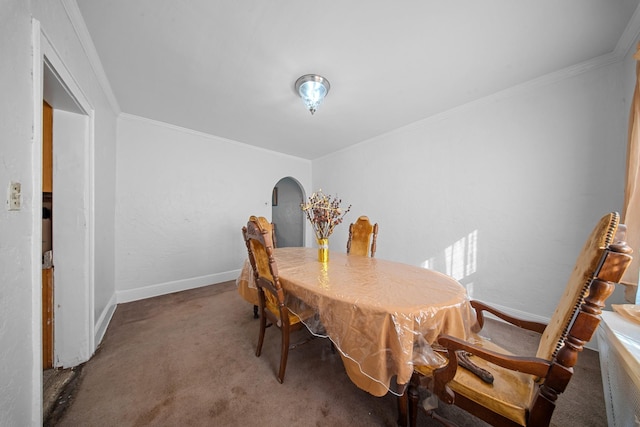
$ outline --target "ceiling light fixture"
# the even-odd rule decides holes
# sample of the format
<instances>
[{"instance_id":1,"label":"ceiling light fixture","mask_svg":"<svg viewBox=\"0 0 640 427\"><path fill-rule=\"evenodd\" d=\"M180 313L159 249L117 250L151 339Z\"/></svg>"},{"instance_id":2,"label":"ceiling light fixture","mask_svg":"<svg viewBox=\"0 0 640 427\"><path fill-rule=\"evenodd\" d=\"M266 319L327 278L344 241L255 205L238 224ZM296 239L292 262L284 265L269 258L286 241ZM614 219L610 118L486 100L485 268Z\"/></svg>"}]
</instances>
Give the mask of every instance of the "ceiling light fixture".
<instances>
[{"instance_id":1,"label":"ceiling light fixture","mask_svg":"<svg viewBox=\"0 0 640 427\"><path fill-rule=\"evenodd\" d=\"M321 76L312 74L306 74L297 79L295 86L296 91L302 99L305 105L312 115L313 115L328 93L330 88L330 84L328 80Z\"/></svg>"}]
</instances>

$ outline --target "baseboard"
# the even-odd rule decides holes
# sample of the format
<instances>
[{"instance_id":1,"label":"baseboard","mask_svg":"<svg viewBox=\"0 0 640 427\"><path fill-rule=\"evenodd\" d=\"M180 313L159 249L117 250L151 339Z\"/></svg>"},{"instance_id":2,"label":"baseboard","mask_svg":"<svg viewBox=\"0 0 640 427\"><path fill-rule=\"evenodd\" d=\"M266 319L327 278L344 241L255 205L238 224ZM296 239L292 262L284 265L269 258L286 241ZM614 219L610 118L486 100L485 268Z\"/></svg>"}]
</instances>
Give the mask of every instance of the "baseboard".
<instances>
[{"instance_id":1,"label":"baseboard","mask_svg":"<svg viewBox=\"0 0 640 427\"><path fill-rule=\"evenodd\" d=\"M95 325L94 342L94 346L93 353L97 349L100 344L102 340L115 311L117 305L116 302L116 295L114 294L111 298L101 314Z\"/></svg>"},{"instance_id":2,"label":"baseboard","mask_svg":"<svg viewBox=\"0 0 640 427\"><path fill-rule=\"evenodd\" d=\"M116 299L118 304L135 301L176 292L197 288L236 279L239 275L241 271L239 269L226 272L197 277L175 281L157 284L139 288L123 291L116 291Z\"/></svg>"},{"instance_id":3,"label":"baseboard","mask_svg":"<svg viewBox=\"0 0 640 427\"><path fill-rule=\"evenodd\" d=\"M516 309L483 300L480 300L484 303L496 309L512 316L520 319L538 322L547 324L549 322L550 318L534 314ZM504 322L505 321L495 316L490 313L485 311L484 314L489 318Z\"/></svg>"}]
</instances>

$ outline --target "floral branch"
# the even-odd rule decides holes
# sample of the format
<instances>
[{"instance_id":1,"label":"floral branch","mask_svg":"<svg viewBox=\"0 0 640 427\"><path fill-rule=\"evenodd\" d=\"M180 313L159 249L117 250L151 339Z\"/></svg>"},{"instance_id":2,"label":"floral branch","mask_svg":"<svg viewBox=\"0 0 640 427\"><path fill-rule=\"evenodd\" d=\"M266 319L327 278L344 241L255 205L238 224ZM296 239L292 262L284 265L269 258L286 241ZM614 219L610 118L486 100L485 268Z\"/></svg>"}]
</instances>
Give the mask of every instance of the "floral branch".
<instances>
[{"instance_id":1,"label":"floral branch","mask_svg":"<svg viewBox=\"0 0 640 427\"><path fill-rule=\"evenodd\" d=\"M340 208L342 200L335 197L325 195L321 189L311 195L307 203L301 203L301 208L305 213L307 218L311 224L317 239L324 239L329 237L333 232L335 227L342 222L344 217L351 210L351 204L345 209Z\"/></svg>"}]
</instances>

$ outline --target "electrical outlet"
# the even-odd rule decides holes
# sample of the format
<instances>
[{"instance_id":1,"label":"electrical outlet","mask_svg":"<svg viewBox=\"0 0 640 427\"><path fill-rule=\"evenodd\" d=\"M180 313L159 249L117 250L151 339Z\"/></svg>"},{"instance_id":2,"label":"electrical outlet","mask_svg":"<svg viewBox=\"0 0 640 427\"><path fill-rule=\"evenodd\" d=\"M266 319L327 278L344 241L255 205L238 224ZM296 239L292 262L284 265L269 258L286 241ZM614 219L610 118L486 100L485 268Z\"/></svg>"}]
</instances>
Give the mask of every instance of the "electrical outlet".
<instances>
[{"instance_id":1,"label":"electrical outlet","mask_svg":"<svg viewBox=\"0 0 640 427\"><path fill-rule=\"evenodd\" d=\"M9 198L8 203L10 211L16 211L21 209L21 184L18 182L11 182L9 192Z\"/></svg>"}]
</instances>

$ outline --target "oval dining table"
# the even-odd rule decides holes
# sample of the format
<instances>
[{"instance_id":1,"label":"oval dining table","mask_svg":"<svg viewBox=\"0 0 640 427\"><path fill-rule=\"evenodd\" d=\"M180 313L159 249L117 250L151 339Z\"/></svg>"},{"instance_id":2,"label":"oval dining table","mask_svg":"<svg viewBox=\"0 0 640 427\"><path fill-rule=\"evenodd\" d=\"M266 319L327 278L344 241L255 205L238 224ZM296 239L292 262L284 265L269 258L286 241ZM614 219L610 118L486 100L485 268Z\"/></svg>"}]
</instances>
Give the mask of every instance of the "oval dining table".
<instances>
[{"instance_id":1,"label":"oval dining table","mask_svg":"<svg viewBox=\"0 0 640 427\"><path fill-rule=\"evenodd\" d=\"M465 288L453 278L437 271L383 259L352 255L331 251L327 263L319 262L317 249L296 247L274 249L280 281L288 297L287 305L293 313L300 313L309 308L314 308L316 315L304 322L310 332L317 336L328 337L339 351L349 378L357 386L375 396L382 396L389 392L401 396L411 377L414 364L442 365L444 358L430 347L441 333L467 339L471 334L471 327L475 321ZM255 304L258 300L250 264L246 261L237 282L239 292L246 300Z\"/></svg>"}]
</instances>

